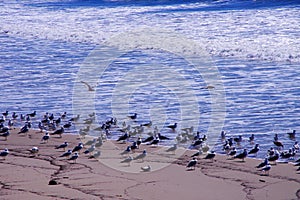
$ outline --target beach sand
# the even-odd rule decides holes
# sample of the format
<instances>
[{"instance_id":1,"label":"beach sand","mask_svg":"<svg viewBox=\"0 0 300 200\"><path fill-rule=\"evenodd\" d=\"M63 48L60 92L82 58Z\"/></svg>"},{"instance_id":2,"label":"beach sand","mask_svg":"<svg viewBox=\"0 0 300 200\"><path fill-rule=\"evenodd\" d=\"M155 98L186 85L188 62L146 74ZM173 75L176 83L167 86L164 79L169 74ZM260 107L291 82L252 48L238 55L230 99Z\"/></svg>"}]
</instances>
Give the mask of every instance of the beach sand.
<instances>
[{"instance_id":1,"label":"beach sand","mask_svg":"<svg viewBox=\"0 0 300 200\"><path fill-rule=\"evenodd\" d=\"M187 170L186 166L194 151L183 151L181 157L160 168L156 156L151 156L151 152L159 147L142 147L134 154L137 155L145 148L149 151L145 161L132 161L130 166L119 162L123 157L117 156L118 161L112 164L117 167L108 167L109 162L101 162L95 159L88 159L89 155L81 153L76 163L59 157L64 151L55 149L56 146L68 140L71 149L81 141L77 135L66 134L61 137L52 136L48 143L40 144L43 133L33 130L26 136L17 134L18 129L14 129L6 142L0 137L0 149L8 148L10 152L6 159L0 159L0 199L83 199L124 199L133 200L141 199L145 200L168 199L176 200L182 199L189 200L200 199L213 200L226 199L237 200L248 199L262 200L266 199L279 200L287 200L300 199L300 174L296 173L297 168L290 163L273 165L269 175L263 177L263 173L254 167L262 161L246 157L246 162L235 160L229 160L223 155L216 155L214 161L202 159L204 155L200 156L195 170ZM140 172L140 167L150 164L153 169L149 172ZM34 146L40 149L38 155L32 155L29 150ZM127 144L120 144L111 148L120 152ZM105 160L110 156L104 153L98 158ZM136 169L136 173L127 173L126 169ZM54 180L58 185L49 185L49 180Z\"/></svg>"}]
</instances>

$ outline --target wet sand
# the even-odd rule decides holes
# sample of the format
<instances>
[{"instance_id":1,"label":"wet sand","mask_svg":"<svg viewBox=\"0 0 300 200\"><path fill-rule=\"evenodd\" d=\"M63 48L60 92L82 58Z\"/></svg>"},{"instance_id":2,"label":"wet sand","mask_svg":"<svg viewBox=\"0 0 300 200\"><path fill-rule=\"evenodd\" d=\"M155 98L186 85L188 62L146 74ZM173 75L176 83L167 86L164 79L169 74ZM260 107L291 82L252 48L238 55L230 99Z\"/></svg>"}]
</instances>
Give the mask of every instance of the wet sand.
<instances>
[{"instance_id":1,"label":"wet sand","mask_svg":"<svg viewBox=\"0 0 300 200\"><path fill-rule=\"evenodd\" d=\"M65 141L69 142L70 150L81 141L77 135L64 134L61 138L52 135L48 143L42 144L41 139L44 134L33 130L27 135L17 134L18 129L14 129L6 141L0 137L0 149L8 148L10 152L6 159L0 158L0 199L102 199L126 199L130 200L139 199L147 200L166 199L186 199L190 200L203 199L209 200L228 199L234 200L249 199L258 199L287 200L300 199L300 174L296 172L296 167L289 163L273 165L269 175L265 177L262 172L254 168L262 161L249 158L244 162L236 160L229 160L223 155L216 155L214 161L203 159L204 155L199 156L197 165L195 170L187 170L186 165L194 152L190 151L184 151L179 159L173 160L166 166L160 168L157 156L153 156L151 151L155 152L157 147L142 146L133 156L140 154L145 147L149 151L144 161L133 161L129 165L118 162L124 158L119 155L113 167L108 167L105 161L109 156L103 152L99 158L102 162L96 159L88 159L89 155L81 152L75 163L59 156L65 151L54 148ZM149 172L141 172L140 167L150 164L153 169ZM118 144L112 148L120 153L127 144ZM38 154L34 155L29 151L34 145L40 149ZM124 171L136 168L136 173L129 173ZM49 180L54 180L58 185L49 185Z\"/></svg>"}]
</instances>

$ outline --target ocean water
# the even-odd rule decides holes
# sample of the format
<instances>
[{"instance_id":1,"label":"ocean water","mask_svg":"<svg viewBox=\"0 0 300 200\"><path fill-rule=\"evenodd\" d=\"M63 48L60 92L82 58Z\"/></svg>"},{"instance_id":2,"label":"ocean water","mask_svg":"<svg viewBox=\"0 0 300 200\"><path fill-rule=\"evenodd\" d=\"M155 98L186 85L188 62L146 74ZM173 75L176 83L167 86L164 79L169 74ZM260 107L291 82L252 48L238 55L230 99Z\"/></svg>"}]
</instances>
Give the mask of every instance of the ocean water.
<instances>
[{"instance_id":1,"label":"ocean water","mask_svg":"<svg viewBox=\"0 0 300 200\"><path fill-rule=\"evenodd\" d=\"M159 127L162 133L174 138L179 134L169 131L165 126L175 122L179 122L179 128L187 128L186 119L196 123L196 128L203 134L219 136L219 129L211 129L215 119L220 127L234 137L241 134L246 139L253 133L262 149L258 156L264 158L265 150L273 146L272 140L275 133L279 134L280 139L288 149L294 142L285 133L294 129L299 132L300 104L300 38L300 1L269 1L265 0L247 1L238 0L202 1L133 1L59 0L9 1L0 1L0 56L1 82L0 111L7 110L25 114L35 110L41 115L47 112L58 114L67 111L70 117L78 112L89 112L90 101L84 100L90 98L99 124L115 114L111 109L122 110L117 114L125 116L137 112L139 116L138 123L144 123L154 118L161 121ZM154 31L165 31L173 32L168 35L172 40L172 34L177 34L201 47L202 54L218 72L220 82L211 82L186 60L185 51L189 49L190 55L199 53L198 49L181 43L177 40L164 51L157 48L147 48L147 38ZM98 58L110 53L105 47L119 44L126 50L110 61L104 72L96 75L79 75L93 52L100 47ZM81 95L84 103L79 110L76 101L76 90L84 90L84 85L79 82L83 77L95 87L95 92L91 94L86 91ZM159 37L151 37L151 45L163 46L167 41ZM193 109L188 107L194 103L191 99L182 102L181 97L186 100L186 92L196 98L197 104ZM217 138L215 148L221 153L221 140ZM141 36L147 37L141 46L135 39ZM173 90L176 84L185 90L178 93ZM135 38L130 32L137 30L142 33ZM251 149L252 145L246 141L241 145ZM219 106L220 116L215 113L215 103ZM215 98L222 95L223 101L215 102ZM159 84L160 79L168 80L167 84ZM190 87L185 88L181 83L189 83ZM207 89L207 85L214 85L215 89ZM129 109L122 111L123 105L127 105ZM112 138L117 137L119 133L112 133ZM184 79L171 76L178 74ZM78 127L70 132L77 133ZM126 84L136 86L128 88ZM128 93L122 93L124 87ZM115 93L120 94L124 96L114 96ZM165 141L165 145L172 144ZM165 69L171 69L170 73Z\"/></svg>"}]
</instances>

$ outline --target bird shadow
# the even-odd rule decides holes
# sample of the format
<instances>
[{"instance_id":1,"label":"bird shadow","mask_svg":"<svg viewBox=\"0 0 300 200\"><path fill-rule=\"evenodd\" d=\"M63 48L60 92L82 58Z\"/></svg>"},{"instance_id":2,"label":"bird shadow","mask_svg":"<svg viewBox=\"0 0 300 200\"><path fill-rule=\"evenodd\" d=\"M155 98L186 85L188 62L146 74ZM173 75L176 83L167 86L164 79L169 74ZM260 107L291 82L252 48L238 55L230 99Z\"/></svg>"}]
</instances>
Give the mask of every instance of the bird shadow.
<instances>
[{"instance_id":1,"label":"bird shadow","mask_svg":"<svg viewBox=\"0 0 300 200\"><path fill-rule=\"evenodd\" d=\"M194 168L190 168L185 171L195 171L195 169Z\"/></svg>"}]
</instances>

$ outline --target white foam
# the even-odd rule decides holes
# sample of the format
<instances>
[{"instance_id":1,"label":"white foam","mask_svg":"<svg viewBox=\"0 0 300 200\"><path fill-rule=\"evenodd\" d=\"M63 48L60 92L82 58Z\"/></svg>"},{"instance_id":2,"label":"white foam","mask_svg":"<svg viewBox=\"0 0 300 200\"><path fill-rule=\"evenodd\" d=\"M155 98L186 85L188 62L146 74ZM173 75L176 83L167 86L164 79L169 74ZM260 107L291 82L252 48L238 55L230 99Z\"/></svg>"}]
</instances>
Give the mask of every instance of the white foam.
<instances>
[{"instance_id":1,"label":"white foam","mask_svg":"<svg viewBox=\"0 0 300 200\"><path fill-rule=\"evenodd\" d=\"M173 5L165 6L125 7L81 7L67 8L63 10L48 9L44 7L35 7L18 4L4 4L0 8L1 21L0 19L0 32L4 32L10 35L27 38L34 38L65 41L70 42L85 42L93 44L103 43L114 34L144 27L167 28L181 33L203 45L206 50L213 56L217 56L230 57L242 59L252 59L267 60L281 62L300 62L300 48L299 31L300 23L299 8L295 7L291 8L285 8L236 11L197 11L177 12L173 10L202 7L202 4Z\"/></svg>"}]
</instances>

